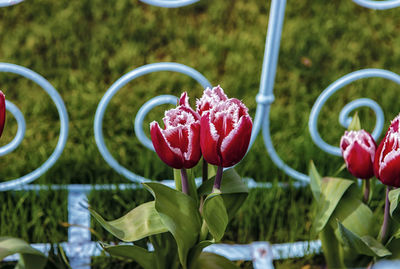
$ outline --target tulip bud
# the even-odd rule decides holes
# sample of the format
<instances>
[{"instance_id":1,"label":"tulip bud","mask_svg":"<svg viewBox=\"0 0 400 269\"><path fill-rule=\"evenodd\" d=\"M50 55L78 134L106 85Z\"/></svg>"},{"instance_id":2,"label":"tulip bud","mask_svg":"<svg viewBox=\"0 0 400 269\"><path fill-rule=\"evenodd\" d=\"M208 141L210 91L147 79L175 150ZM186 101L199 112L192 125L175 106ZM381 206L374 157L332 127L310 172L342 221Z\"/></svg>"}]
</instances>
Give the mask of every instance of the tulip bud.
<instances>
[{"instance_id":1,"label":"tulip bud","mask_svg":"<svg viewBox=\"0 0 400 269\"><path fill-rule=\"evenodd\" d=\"M342 137L340 142L340 146L347 168L352 175L358 178L365 179L371 178L374 174L373 166L376 148L376 144L374 140L370 134L364 130L359 130L357 131L346 131Z\"/></svg>"},{"instance_id":2,"label":"tulip bud","mask_svg":"<svg viewBox=\"0 0 400 269\"><path fill-rule=\"evenodd\" d=\"M203 93L202 97L196 101L196 105L198 114L201 116L207 111L208 111L216 106L221 102L227 101L228 99L222 88L218 85L218 86L211 89L210 88L206 88Z\"/></svg>"},{"instance_id":3,"label":"tulip bud","mask_svg":"<svg viewBox=\"0 0 400 269\"><path fill-rule=\"evenodd\" d=\"M1 137L5 123L6 112L5 97L5 96L1 90L0 92L0 137Z\"/></svg>"},{"instance_id":4,"label":"tulip bud","mask_svg":"<svg viewBox=\"0 0 400 269\"><path fill-rule=\"evenodd\" d=\"M390 186L396 187L400 187L400 132L399 128L400 118L399 114L392 122L384 138L381 142L377 150L375 155L374 168L375 176L384 184Z\"/></svg>"},{"instance_id":5,"label":"tulip bud","mask_svg":"<svg viewBox=\"0 0 400 269\"><path fill-rule=\"evenodd\" d=\"M201 126L200 143L203 156L206 161L211 164L224 167L229 167L234 165L242 159L246 153L250 141L252 126L252 122L251 118L248 114L248 109L242 102L234 98L223 100L225 95L217 94L213 96L217 98L214 103L211 99L209 103L213 107L207 111L204 111L201 118ZM222 88L221 91L217 90L214 93L223 93ZM219 100L217 96L221 97Z\"/></svg>"},{"instance_id":6,"label":"tulip bud","mask_svg":"<svg viewBox=\"0 0 400 269\"><path fill-rule=\"evenodd\" d=\"M165 129L161 129L158 123L154 121L150 124L151 138L153 144L156 152L162 161L163 161L168 165L176 169L191 168L197 164L201 156L199 139L200 135L200 117L189 105L187 93L186 92L181 95L178 107L165 112L165 117L163 118Z\"/></svg>"}]
</instances>

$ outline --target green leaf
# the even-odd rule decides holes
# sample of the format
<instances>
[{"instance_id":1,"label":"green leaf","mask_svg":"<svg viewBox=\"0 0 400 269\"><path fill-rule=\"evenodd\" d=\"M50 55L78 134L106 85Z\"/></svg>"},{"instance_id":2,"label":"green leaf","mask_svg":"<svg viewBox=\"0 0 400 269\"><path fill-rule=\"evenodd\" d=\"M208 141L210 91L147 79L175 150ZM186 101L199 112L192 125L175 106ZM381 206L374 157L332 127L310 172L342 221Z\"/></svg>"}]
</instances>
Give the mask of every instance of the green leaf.
<instances>
[{"instance_id":1,"label":"green leaf","mask_svg":"<svg viewBox=\"0 0 400 269\"><path fill-rule=\"evenodd\" d=\"M27 242L17 238L7 237L0 237L0 261L6 257L14 254L19 253L20 255L20 259L15 267L18 269L40 269L44 268L47 262L47 258L44 254L30 246Z\"/></svg>"},{"instance_id":2,"label":"green leaf","mask_svg":"<svg viewBox=\"0 0 400 269\"><path fill-rule=\"evenodd\" d=\"M358 118L358 114L356 111L355 113L349 126L348 125L348 130L351 131L351 130L356 131L361 130L361 125L359 117Z\"/></svg>"},{"instance_id":3,"label":"green leaf","mask_svg":"<svg viewBox=\"0 0 400 269\"><path fill-rule=\"evenodd\" d=\"M160 216L163 223L175 238L178 248L179 258L181 263L184 268L187 268L187 256L189 251L197 242L201 226L201 217L195 201L191 197L173 189L167 187L159 183L145 183L144 186L151 192L155 199L155 207Z\"/></svg>"},{"instance_id":4,"label":"green leaf","mask_svg":"<svg viewBox=\"0 0 400 269\"><path fill-rule=\"evenodd\" d=\"M317 212L314 223L314 228L316 232L320 232L325 226L328 222L340 200L344 194L355 181L338 178L323 178L321 185L321 195L319 201Z\"/></svg>"},{"instance_id":5,"label":"green leaf","mask_svg":"<svg viewBox=\"0 0 400 269\"><path fill-rule=\"evenodd\" d=\"M248 189L246 185L241 178L233 168L231 168L224 171L221 186L221 195L224 201L225 207L228 214L229 221L231 220L239 209L246 199L248 195ZM215 176L205 182L199 187L198 191L199 195L207 195L212 192Z\"/></svg>"},{"instance_id":6,"label":"green leaf","mask_svg":"<svg viewBox=\"0 0 400 269\"><path fill-rule=\"evenodd\" d=\"M137 246L131 245L118 245L112 246L106 245L102 245L103 249L113 256L129 259L133 260L136 262L145 269L151 269L156 268L155 261L155 254L143 248Z\"/></svg>"},{"instance_id":7,"label":"green leaf","mask_svg":"<svg viewBox=\"0 0 400 269\"><path fill-rule=\"evenodd\" d=\"M310 184L311 190L314 197L318 204L321 194L321 177L318 172L315 166L313 161L311 161L309 166L309 170Z\"/></svg>"},{"instance_id":8,"label":"green leaf","mask_svg":"<svg viewBox=\"0 0 400 269\"><path fill-rule=\"evenodd\" d=\"M94 218L108 231L115 236L121 240L126 242L130 242L138 240L146 237L152 235L167 232L168 230L166 226L163 223L158 213L155 208L155 201L142 204L132 210L121 218L111 221L105 221L97 212L90 208L89 210Z\"/></svg>"},{"instance_id":9,"label":"green leaf","mask_svg":"<svg viewBox=\"0 0 400 269\"><path fill-rule=\"evenodd\" d=\"M355 250L357 253L369 256L376 257L382 257L386 256L391 255L391 252L382 245L382 244L372 237L368 235L360 237L356 234L351 231L344 226L338 221L337 222L339 231L342 242L344 244L350 248Z\"/></svg>"},{"instance_id":10,"label":"green leaf","mask_svg":"<svg viewBox=\"0 0 400 269\"><path fill-rule=\"evenodd\" d=\"M203 209L203 217L207 224L209 230L216 242L219 242L222 238L225 232L228 222L228 215L224 203L223 199L220 193L213 193L208 195L204 202Z\"/></svg>"},{"instance_id":11,"label":"green leaf","mask_svg":"<svg viewBox=\"0 0 400 269\"><path fill-rule=\"evenodd\" d=\"M400 222L400 208L398 207L400 194L400 187L399 189L395 189L390 191L389 193L390 209L390 214L392 217L394 219L399 222Z\"/></svg>"},{"instance_id":12,"label":"green leaf","mask_svg":"<svg viewBox=\"0 0 400 269\"><path fill-rule=\"evenodd\" d=\"M240 268L236 266L233 262L226 258L222 256L213 253L203 252L202 252L196 261L190 269L236 269Z\"/></svg>"},{"instance_id":13,"label":"green leaf","mask_svg":"<svg viewBox=\"0 0 400 269\"><path fill-rule=\"evenodd\" d=\"M191 249L189 253L188 260L189 268L192 268L194 263L196 263L197 260L203 249L208 246L213 244L214 243L210 240L205 240L200 242Z\"/></svg>"}]
</instances>

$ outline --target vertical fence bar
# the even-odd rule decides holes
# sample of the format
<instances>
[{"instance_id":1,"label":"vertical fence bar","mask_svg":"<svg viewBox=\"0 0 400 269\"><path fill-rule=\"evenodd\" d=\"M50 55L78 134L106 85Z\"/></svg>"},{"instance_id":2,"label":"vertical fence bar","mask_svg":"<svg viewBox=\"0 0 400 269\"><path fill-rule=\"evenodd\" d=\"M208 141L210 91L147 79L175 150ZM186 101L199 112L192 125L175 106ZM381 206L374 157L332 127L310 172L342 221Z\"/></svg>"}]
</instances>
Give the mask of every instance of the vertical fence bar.
<instances>
[{"instance_id":1,"label":"vertical fence bar","mask_svg":"<svg viewBox=\"0 0 400 269\"><path fill-rule=\"evenodd\" d=\"M74 189L75 190L70 189L68 193L68 221L71 225L68 229L68 243L72 246L69 257L70 263L72 269L90 269L91 259L87 252L87 246L91 241L91 234L89 229L90 225L90 214L88 210L81 205L87 204L87 197L85 192Z\"/></svg>"}]
</instances>

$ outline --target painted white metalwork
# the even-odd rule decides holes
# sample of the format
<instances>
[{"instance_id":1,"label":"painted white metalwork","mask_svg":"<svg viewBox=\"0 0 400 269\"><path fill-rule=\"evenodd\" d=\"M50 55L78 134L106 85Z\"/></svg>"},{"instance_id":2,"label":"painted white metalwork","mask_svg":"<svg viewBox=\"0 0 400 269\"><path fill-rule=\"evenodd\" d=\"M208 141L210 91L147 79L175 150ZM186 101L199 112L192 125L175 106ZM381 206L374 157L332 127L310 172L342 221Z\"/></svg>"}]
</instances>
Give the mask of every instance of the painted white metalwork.
<instances>
[{"instance_id":1,"label":"painted white metalwork","mask_svg":"<svg viewBox=\"0 0 400 269\"><path fill-rule=\"evenodd\" d=\"M0 157L8 154L16 149L20 144L22 142L25 135L26 127L26 123L24 117L22 113L18 108L18 107L11 102L7 100L6 101L6 110L10 112L13 115L17 122L18 127L16 135L12 141L6 145L2 147L0 147Z\"/></svg>"},{"instance_id":2,"label":"painted white metalwork","mask_svg":"<svg viewBox=\"0 0 400 269\"><path fill-rule=\"evenodd\" d=\"M5 7L15 5L20 3L24 1L25 0L0 0L0 7Z\"/></svg>"},{"instance_id":3,"label":"painted white metalwork","mask_svg":"<svg viewBox=\"0 0 400 269\"><path fill-rule=\"evenodd\" d=\"M141 183L139 182L152 181L134 173L119 164L117 160L110 153L105 145L102 127L103 118L107 107L113 96L124 86L131 81L137 78L150 73L164 71L178 72L189 76L196 80L203 88L210 87L211 85L207 79L200 73L194 69L182 64L165 62L166 63L161 63L149 64L135 69L129 72L116 81L107 91L101 100L96 111L94 123L94 130L95 140L101 154L107 163L116 171L131 181ZM171 103L176 104L176 100L173 96L165 95L154 98L147 102L144 108L139 110L138 114L136 117L139 121L135 128L137 134L146 147L153 149L151 144L148 139L144 134L143 129L142 122L149 110L160 104Z\"/></svg>"},{"instance_id":4,"label":"painted white metalwork","mask_svg":"<svg viewBox=\"0 0 400 269\"><path fill-rule=\"evenodd\" d=\"M68 116L66 108L61 97L53 86L39 74L29 69L18 65L6 63L0 63L0 72L12 73L15 74L20 75L34 82L46 91L55 104L59 114L60 120L60 135L55 149L51 155L39 168L19 178L7 181L8 182L0 182L0 191L4 191L11 190L23 184L27 184L35 180L46 172L51 167L52 167L60 156L66 144L68 133ZM10 108L12 113L16 118L21 132L17 132L16 138L10 144L0 148L3 153L4 154L8 153L20 143L22 130L24 133L24 120L22 120L20 111L15 106L11 104ZM6 105L11 103L7 102Z\"/></svg>"},{"instance_id":5,"label":"painted white metalwork","mask_svg":"<svg viewBox=\"0 0 400 269\"><path fill-rule=\"evenodd\" d=\"M353 2L357 3L357 4L367 8L379 10L389 9L393 8L398 7L400 6L400 0L387 0L383 1L365 0L353 0Z\"/></svg>"},{"instance_id":6,"label":"painted white metalwork","mask_svg":"<svg viewBox=\"0 0 400 269\"><path fill-rule=\"evenodd\" d=\"M195 3L199 1L200 0L140 0L140 1L150 5L152 5L167 8L176 8L181 7Z\"/></svg>"}]
</instances>

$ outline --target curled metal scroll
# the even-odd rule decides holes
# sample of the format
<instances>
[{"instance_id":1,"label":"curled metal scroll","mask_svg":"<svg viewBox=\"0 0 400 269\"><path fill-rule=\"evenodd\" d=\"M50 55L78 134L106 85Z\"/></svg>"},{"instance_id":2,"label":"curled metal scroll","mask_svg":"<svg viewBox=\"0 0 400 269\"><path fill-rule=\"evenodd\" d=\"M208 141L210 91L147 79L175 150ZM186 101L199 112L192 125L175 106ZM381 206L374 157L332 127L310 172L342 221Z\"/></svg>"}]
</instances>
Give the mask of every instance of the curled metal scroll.
<instances>
[{"instance_id":1,"label":"curled metal scroll","mask_svg":"<svg viewBox=\"0 0 400 269\"><path fill-rule=\"evenodd\" d=\"M24 1L25 0L0 0L0 7L5 7L15 5L20 3Z\"/></svg>"},{"instance_id":2,"label":"curled metal scroll","mask_svg":"<svg viewBox=\"0 0 400 269\"><path fill-rule=\"evenodd\" d=\"M400 76L390 71L379 69L362 69L364 70L359 70L346 75L336 81L327 87L318 98L311 111L309 119L309 130L312 138L315 144L327 153L338 156L341 155L340 149L326 143L321 137L318 132L317 126L317 122L320 111L325 103L329 98L330 96L343 87L359 79L376 77L390 80L400 85ZM351 111L359 107L364 106L370 107L376 113L376 123L372 135L376 141L379 137L383 128L384 118L382 110L375 101L366 98L362 98L353 101L345 106L342 110L339 117L340 123L346 128L352 119L348 116Z\"/></svg>"},{"instance_id":3,"label":"curled metal scroll","mask_svg":"<svg viewBox=\"0 0 400 269\"><path fill-rule=\"evenodd\" d=\"M37 169L19 178L0 183L0 191L7 191L18 187L23 184L27 184L33 181L42 175L51 167L52 167L60 156L66 144L68 133L68 116L66 108L61 97L52 85L40 75L33 71L24 67L7 63L0 63L0 72L13 73L24 77L34 82L44 89L56 105L60 119L60 135L55 149L49 158ZM1 156L6 154L17 148L24 136L25 130L25 121L23 118L22 114L17 107L8 101L6 102L7 110L13 114L17 121L18 125L18 129L16 137L7 145L0 148Z\"/></svg>"},{"instance_id":4,"label":"curled metal scroll","mask_svg":"<svg viewBox=\"0 0 400 269\"><path fill-rule=\"evenodd\" d=\"M137 78L150 73L162 71L169 71L181 73L189 76L196 80L203 88L211 87L210 82L200 73L194 69L182 64L176 63L166 62L164 63L157 63L145 65L135 69L122 76L110 87L102 98L97 108L94 123L94 134L96 143L99 150L105 161L117 172L133 182L141 182L150 181L150 179L145 178L134 173L119 164L110 153L105 145L102 126L104 115L107 106L115 94L124 86L131 81ZM135 122L135 131L141 142L148 148L154 150L149 140L145 135L142 129L143 121L147 113L153 108L158 105L168 103L176 104L176 98L170 95L155 97L148 101L139 111L136 117L137 122Z\"/></svg>"},{"instance_id":5,"label":"curled metal scroll","mask_svg":"<svg viewBox=\"0 0 400 269\"><path fill-rule=\"evenodd\" d=\"M22 142L25 135L26 127L26 123L24 117L22 113L18 108L18 107L11 102L7 100L6 101L6 110L7 110L13 115L17 122L18 127L16 136L14 138L10 143L2 147L0 147L0 157L8 154L15 150L20 144Z\"/></svg>"},{"instance_id":6,"label":"curled metal scroll","mask_svg":"<svg viewBox=\"0 0 400 269\"><path fill-rule=\"evenodd\" d=\"M352 1L361 6L372 9L377 9L381 10L395 8L400 6L400 0L389 0L383 1L365 0L354 0Z\"/></svg>"},{"instance_id":7,"label":"curled metal scroll","mask_svg":"<svg viewBox=\"0 0 400 269\"><path fill-rule=\"evenodd\" d=\"M170 8L176 8L189 5L199 1L200 0L140 0L140 1L150 5L161 7Z\"/></svg>"}]
</instances>

